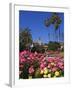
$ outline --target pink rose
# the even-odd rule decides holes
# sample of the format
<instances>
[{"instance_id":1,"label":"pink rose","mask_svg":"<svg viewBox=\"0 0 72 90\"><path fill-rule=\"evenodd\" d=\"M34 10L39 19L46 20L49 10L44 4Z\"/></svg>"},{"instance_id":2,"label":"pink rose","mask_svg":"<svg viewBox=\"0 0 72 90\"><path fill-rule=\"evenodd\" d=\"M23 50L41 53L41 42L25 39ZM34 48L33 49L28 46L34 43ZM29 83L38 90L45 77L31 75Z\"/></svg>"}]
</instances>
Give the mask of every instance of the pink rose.
<instances>
[{"instance_id":1,"label":"pink rose","mask_svg":"<svg viewBox=\"0 0 72 90\"><path fill-rule=\"evenodd\" d=\"M34 73L34 69L32 65L29 69L29 74L33 74Z\"/></svg>"},{"instance_id":2,"label":"pink rose","mask_svg":"<svg viewBox=\"0 0 72 90\"><path fill-rule=\"evenodd\" d=\"M51 68L52 67L50 63L48 64L48 68Z\"/></svg>"},{"instance_id":3,"label":"pink rose","mask_svg":"<svg viewBox=\"0 0 72 90\"><path fill-rule=\"evenodd\" d=\"M57 69L57 67L54 67L51 69L54 73Z\"/></svg>"},{"instance_id":4,"label":"pink rose","mask_svg":"<svg viewBox=\"0 0 72 90\"><path fill-rule=\"evenodd\" d=\"M26 61L26 59L25 58L21 58L20 61L21 63Z\"/></svg>"},{"instance_id":5,"label":"pink rose","mask_svg":"<svg viewBox=\"0 0 72 90\"><path fill-rule=\"evenodd\" d=\"M53 62L54 61L53 58L49 57L48 60L48 62Z\"/></svg>"},{"instance_id":6,"label":"pink rose","mask_svg":"<svg viewBox=\"0 0 72 90\"><path fill-rule=\"evenodd\" d=\"M41 70L42 69L45 67L44 63L41 63L40 66Z\"/></svg>"}]
</instances>

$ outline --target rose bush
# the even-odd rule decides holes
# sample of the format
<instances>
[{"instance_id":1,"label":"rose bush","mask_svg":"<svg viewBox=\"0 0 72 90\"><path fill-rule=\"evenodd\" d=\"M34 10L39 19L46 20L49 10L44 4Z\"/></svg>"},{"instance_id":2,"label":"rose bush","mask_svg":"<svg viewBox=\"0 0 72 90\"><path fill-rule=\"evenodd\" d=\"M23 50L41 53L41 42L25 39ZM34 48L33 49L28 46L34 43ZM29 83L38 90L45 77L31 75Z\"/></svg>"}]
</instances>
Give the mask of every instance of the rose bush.
<instances>
[{"instance_id":1,"label":"rose bush","mask_svg":"<svg viewBox=\"0 0 72 90\"><path fill-rule=\"evenodd\" d=\"M64 75L64 59L61 55L59 56L60 55L52 57L48 56L48 59L47 56L48 55L44 54L35 52L33 53L25 50L19 53L19 69L20 75L19 73L20 78L26 79L29 78L44 78L59 77L63 77ZM49 54L51 54L50 50L48 53Z\"/></svg>"}]
</instances>

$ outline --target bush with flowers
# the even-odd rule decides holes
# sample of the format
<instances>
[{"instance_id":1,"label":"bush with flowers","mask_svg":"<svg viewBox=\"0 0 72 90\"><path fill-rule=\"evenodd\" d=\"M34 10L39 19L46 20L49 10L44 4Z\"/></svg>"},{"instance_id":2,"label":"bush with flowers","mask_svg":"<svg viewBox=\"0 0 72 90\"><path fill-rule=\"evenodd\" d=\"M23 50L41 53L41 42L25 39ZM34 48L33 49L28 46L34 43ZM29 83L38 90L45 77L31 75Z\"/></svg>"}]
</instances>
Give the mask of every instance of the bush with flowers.
<instances>
[{"instance_id":1,"label":"bush with flowers","mask_svg":"<svg viewBox=\"0 0 72 90\"><path fill-rule=\"evenodd\" d=\"M63 56L60 56L60 55L52 57L48 56L50 51L49 50L48 55L44 53L39 53L35 52L33 53L29 51L25 50L19 53L19 75L20 79L24 79L39 78L48 78L59 77L63 77L64 75L64 61L63 58L64 60Z\"/></svg>"}]
</instances>

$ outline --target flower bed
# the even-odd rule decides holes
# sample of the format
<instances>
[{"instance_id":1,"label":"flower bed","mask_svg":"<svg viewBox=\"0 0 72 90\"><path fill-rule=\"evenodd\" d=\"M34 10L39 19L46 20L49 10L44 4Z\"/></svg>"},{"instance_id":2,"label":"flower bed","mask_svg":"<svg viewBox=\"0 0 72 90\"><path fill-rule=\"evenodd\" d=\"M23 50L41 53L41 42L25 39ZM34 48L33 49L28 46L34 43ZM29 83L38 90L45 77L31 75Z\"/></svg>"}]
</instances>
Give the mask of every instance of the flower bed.
<instances>
[{"instance_id":1,"label":"flower bed","mask_svg":"<svg viewBox=\"0 0 72 90\"><path fill-rule=\"evenodd\" d=\"M23 79L26 79L30 78L28 79L35 78L48 78L59 77L63 77L64 75L64 59L63 61L64 58L60 55L59 57L59 54L57 58L57 56L53 57L48 57L48 59L46 54L36 53L38 52L33 53L25 50L21 52L20 51L19 57L19 61L20 59L19 64L19 73L20 71L19 77ZM49 52L48 53L49 55Z\"/></svg>"}]
</instances>

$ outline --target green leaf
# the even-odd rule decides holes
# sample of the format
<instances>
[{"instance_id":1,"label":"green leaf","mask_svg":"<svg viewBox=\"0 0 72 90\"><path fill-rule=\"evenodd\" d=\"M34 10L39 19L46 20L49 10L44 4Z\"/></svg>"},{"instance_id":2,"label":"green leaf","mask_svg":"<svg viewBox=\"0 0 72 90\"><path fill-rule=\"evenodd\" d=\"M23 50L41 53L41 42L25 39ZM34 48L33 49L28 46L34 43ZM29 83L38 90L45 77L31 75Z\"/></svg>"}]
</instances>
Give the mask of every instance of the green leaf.
<instances>
[{"instance_id":1,"label":"green leaf","mask_svg":"<svg viewBox=\"0 0 72 90\"><path fill-rule=\"evenodd\" d=\"M59 24L56 23L54 26L55 26L55 30L57 30L59 28Z\"/></svg>"}]
</instances>

